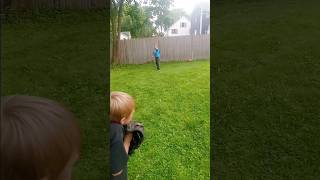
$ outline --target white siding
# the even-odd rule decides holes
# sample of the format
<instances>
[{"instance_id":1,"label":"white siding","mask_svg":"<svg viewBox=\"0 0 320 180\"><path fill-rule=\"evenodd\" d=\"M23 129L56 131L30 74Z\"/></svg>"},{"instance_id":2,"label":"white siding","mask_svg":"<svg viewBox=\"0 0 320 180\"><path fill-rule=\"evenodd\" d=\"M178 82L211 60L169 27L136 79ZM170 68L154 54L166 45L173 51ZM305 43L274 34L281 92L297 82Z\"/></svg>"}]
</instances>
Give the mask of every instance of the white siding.
<instances>
[{"instance_id":1,"label":"white siding","mask_svg":"<svg viewBox=\"0 0 320 180\"><path fill-rule=\"evenodd\" d=\"M167 36L181 36L190 35L191 22L185 17L182 17L177 21L169 28L168 29L166 35ZM177 31L176 35L175 33L174 35L172 32L175 28ZM181 27L181 23L185 23L186 26L185 27Z\"/></svg>"},{"instance_id":2,"label":"white siding","mask_svg":"<svg viewBox=\"0 0 320 180\"><path fill-rule=\"evenodd\" d=\"M121 32L120 35L120 40L127 39L131 39L131 36L129 32L123 33L125 32Z\"/></svg>"},{"instance_id":3,"label":"white siding","mask_svg":"<svg viewBox=\"0 0 320 180\"><path fill-rule=\"evenodd\" d=\"M120 40L126 39L130 39L129 38L128 36L124 34L120 34Z\"/></svg>"}]
</instances>

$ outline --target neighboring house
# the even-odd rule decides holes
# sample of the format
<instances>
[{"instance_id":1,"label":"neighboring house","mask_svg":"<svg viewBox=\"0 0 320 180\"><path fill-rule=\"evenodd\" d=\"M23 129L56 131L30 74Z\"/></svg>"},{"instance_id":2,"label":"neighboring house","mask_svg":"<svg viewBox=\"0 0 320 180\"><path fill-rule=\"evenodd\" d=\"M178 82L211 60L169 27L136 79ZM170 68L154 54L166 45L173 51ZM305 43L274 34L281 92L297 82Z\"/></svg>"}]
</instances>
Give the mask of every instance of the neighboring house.
<instances>
[{"instance_id":1,"label":"neighboring house","mask_svg":"<svg viewBox=\"0 0 320 180\"><path fill-rule=\"evenodd\" d=\"M191 22L190 21L187 17L183 16L182 17L170 26L166 32L166 34L165 35L170 37L171 36L181 36L190 35Z\"/></svg>"},{"instance_id":2,"label":"neighboring house","mask_svg":"<svg viewBox=\"0 0 320 180\"><path fill-rule=\"evenodd\" d=\"M191 23L190 34L196 35L205 34L210 34L210 4L208 3L200 3L196 5L191 15Z\"/></svg>"},{"instance_id":3,"label":"neighboring house","mask_svg":"<svg viewBox=\"0 0 320 180\"><path fill-rule=\"evenodd\" d=\"M129 32L121 32L120 35L120 40L127 39L131 39L131 33Z\"/></svg>"}]
</instances>

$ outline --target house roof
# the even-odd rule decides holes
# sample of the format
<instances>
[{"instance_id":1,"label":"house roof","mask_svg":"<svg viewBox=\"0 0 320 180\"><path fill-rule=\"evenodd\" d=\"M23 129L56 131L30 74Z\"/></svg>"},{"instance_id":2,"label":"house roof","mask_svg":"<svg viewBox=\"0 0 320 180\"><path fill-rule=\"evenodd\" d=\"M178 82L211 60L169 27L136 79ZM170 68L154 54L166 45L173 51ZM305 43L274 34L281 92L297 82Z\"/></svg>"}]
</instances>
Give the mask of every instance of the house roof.
<instances>
[{"instance_id":1,"label":"house roof","mask_svg":"<svg viewBox=\"0 0 320 180\"><path fill-rule=\"evenodd\" d=\"M126 32L121 32L121 34L129 36L131 36L131 33L128 31L124 31Z\"/></svg>"},{"instance_id":2,"label":"house roof","mask_svg":"<svg viewBox=\"0 0 320 180\"><path fill-rule=\"evenodd\" d=\"M188 19L186 20L190 21L189 17L185 16L181 16L180 18L170 25L169 29L176 23L179 21L183 18Z\"/></svg>"},{"instance_id":3,"label":"house roof","mask_svg":"<svg viewBox=\"0 0 320 180\"><path fill-rule=\"evenodd\" d=\"M190 21L190 18L187 16L183 15L176 21L174 22L176 22L183 18L185 18Z\"/></svg>"}]
</instances>

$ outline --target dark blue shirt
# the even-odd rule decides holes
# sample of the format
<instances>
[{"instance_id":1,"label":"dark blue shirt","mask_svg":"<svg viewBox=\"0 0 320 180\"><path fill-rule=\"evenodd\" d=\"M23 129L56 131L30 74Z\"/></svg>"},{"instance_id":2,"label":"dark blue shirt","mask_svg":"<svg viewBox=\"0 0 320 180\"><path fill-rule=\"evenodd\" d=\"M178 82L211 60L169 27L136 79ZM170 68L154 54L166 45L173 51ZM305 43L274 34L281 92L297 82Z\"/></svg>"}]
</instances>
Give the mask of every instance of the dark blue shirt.
<instances>
[{"instance_id":1,"label":"dark blue shirt","mask_svg":"<svg viewBox=\"0 0 320 180\"><path fill-rule=\"evenodd\" d=\"M128 158L129 158L125 150L123 142L124 134L124 129L122 125L120 124L114 123L110 123L110 146L111 166L111 170L110 179L113 180L127 180L127 168ZM121 174L117 176L113 176L111 175L117 173L122 170Z\"/></svg>"}]
</instances>

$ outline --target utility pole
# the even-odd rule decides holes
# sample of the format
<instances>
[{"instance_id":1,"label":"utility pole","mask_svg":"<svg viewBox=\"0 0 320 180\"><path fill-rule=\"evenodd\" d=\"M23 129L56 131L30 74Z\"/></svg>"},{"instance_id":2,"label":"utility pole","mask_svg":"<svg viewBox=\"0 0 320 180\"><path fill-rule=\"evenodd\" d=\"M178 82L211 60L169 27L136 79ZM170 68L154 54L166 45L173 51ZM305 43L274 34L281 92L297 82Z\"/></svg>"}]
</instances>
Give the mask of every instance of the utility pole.
<instances>
[{"instance_id":1,"label":"utility pole","mask_svg":"<svg viewBox=\"0 0 320 180\"><path fill-rule=\"evenodd\" d=\"M202 32L202 8L200 8L200 36Z\"/></svg>"}]
</instances>

